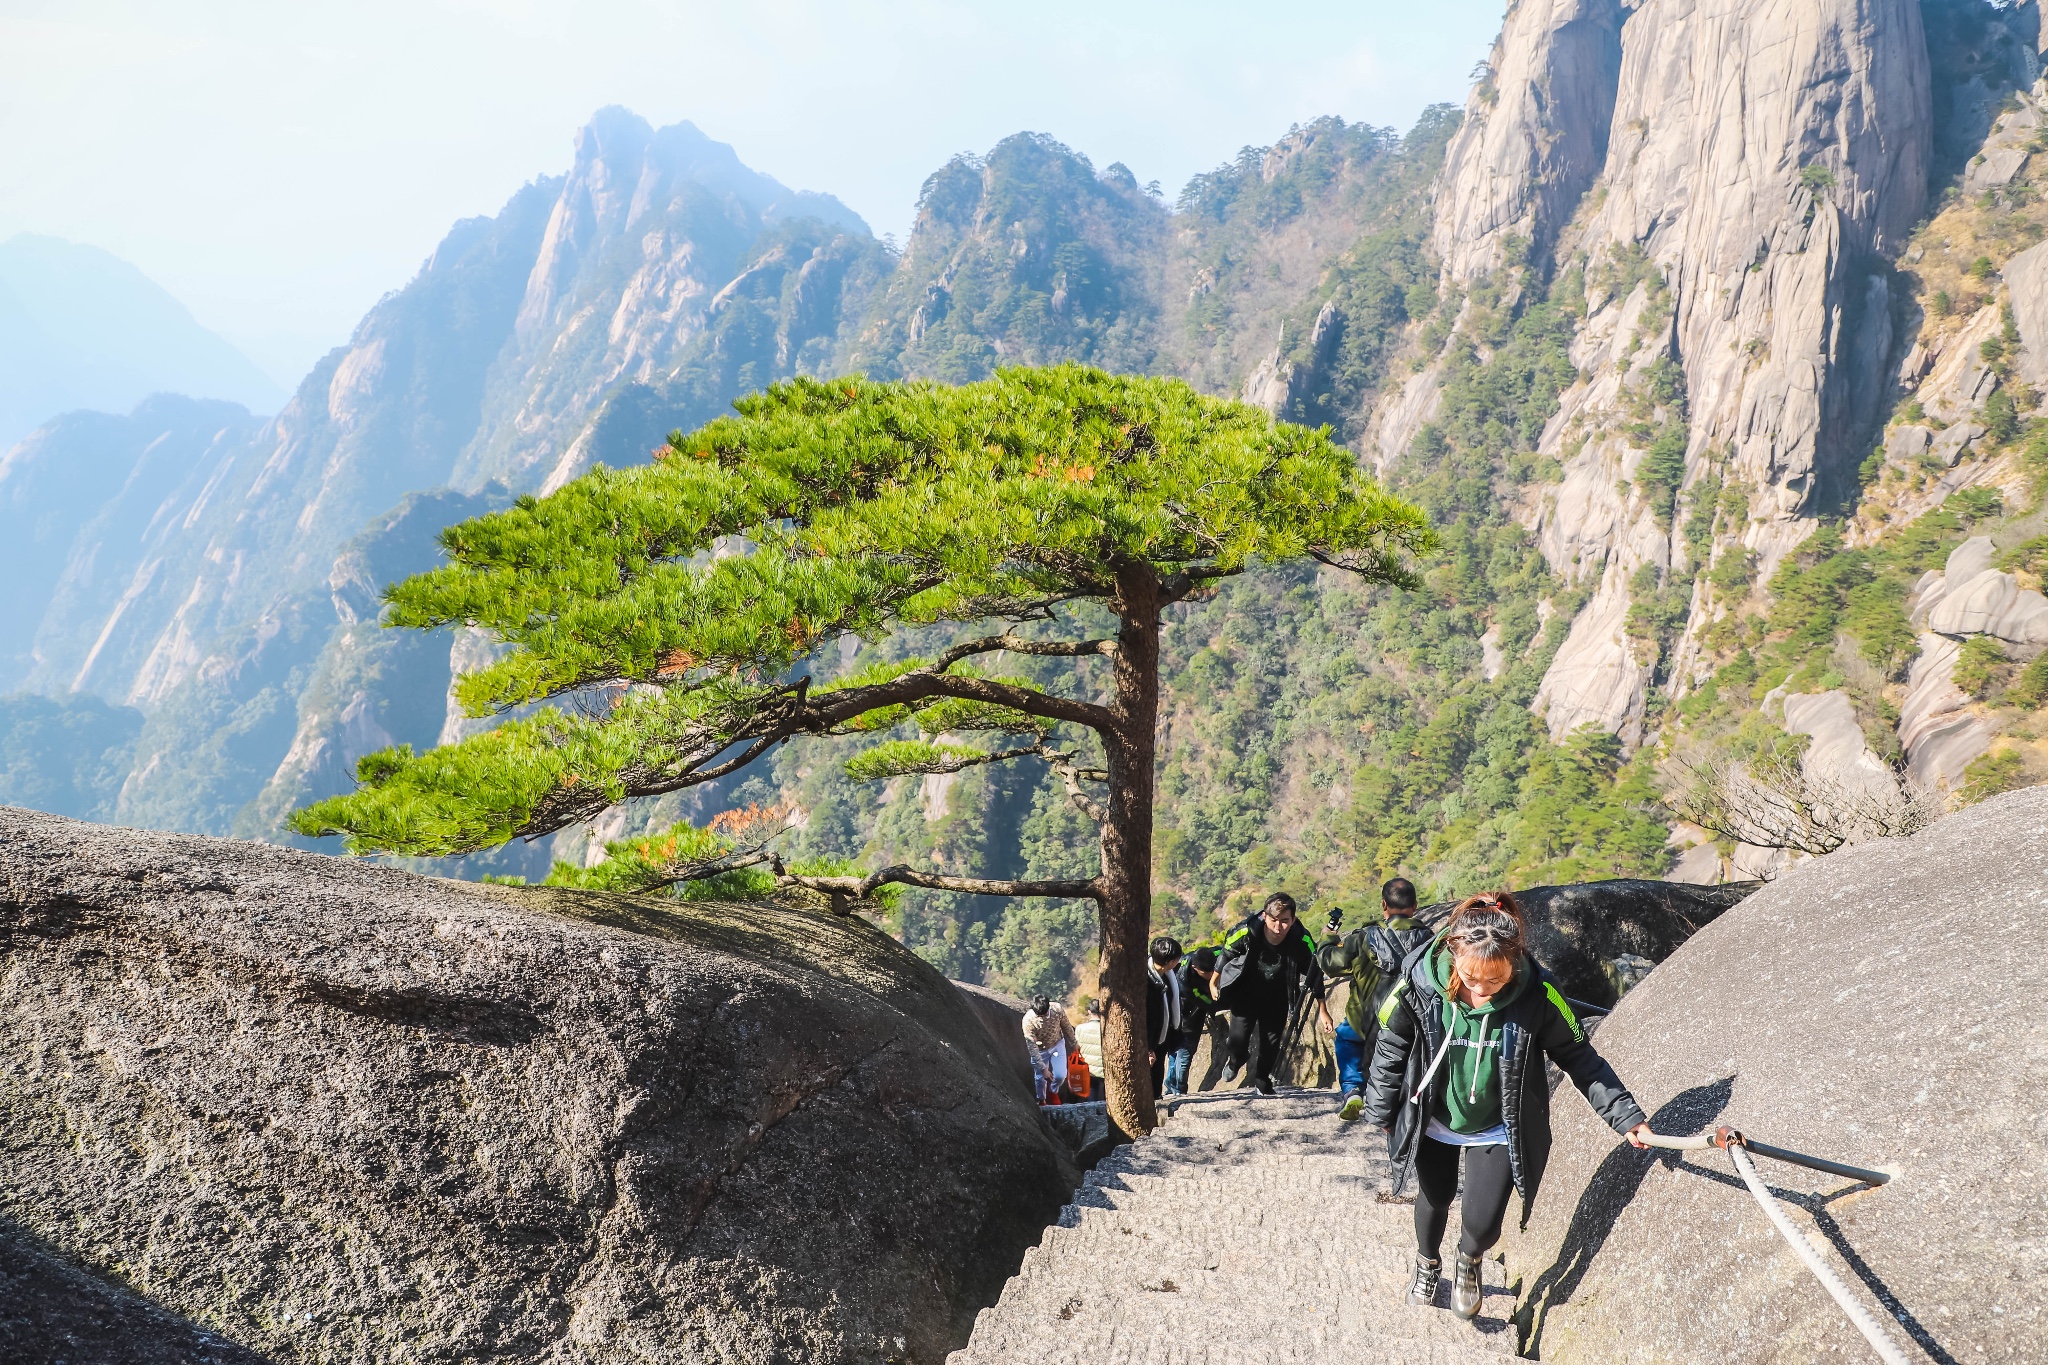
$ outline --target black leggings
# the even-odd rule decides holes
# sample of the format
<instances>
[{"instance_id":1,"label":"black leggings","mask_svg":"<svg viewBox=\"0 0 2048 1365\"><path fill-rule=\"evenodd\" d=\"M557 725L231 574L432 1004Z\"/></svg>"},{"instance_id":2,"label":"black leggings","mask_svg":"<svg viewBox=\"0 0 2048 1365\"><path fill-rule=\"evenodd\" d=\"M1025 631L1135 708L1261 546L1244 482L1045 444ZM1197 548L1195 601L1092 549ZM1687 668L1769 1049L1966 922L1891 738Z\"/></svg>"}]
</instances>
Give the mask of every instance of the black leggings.
<instances>
[{"instance_id":1,"label":"black leggings","mask_svg":"<svg viewBox=\"0 0 2048 1365\"><path fill-rule=\"evenodd\" d=\"M1499 1241L1513 1181L1507 1145L1503 1143L1463 1148L1466 1154L1460 1250L1468 1256L1477 1256ZM1418 1251L1426 1257L1438 1258L1452 1202L1458 1193L1458 1147L1423 1136L1415 1162L1418 1191L1414 1216Z\"/></svg>"},{"instance_id":2,"label":"black leggings","mask_svg":"<svg viewBox=\"0 0 2048 1365\"><path fill-rule=\"evenodd\" d=\"M1254 1081L1269 1080L1278 1059L1288 1014L1286 1003L1282 1000L1276 1010L1233 1010L1229 1029L1226 1056L1231 1067L1244 1067L1249 1059L1251 1066L1251 1077ZM1253 1032L1256 1025L1257 1049L1252 1051Z\"/></svg>"}]
</instances>

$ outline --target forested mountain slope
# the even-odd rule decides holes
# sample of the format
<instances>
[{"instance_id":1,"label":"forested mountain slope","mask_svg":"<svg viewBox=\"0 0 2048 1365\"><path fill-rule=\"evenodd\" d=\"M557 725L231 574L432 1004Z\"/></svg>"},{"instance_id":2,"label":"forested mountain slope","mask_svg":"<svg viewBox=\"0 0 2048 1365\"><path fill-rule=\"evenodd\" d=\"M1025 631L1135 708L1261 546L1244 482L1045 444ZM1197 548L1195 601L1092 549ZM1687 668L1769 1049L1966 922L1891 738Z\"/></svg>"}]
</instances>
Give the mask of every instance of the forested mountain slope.
<instances>
[{"instance_id":1,"label":"forested mountain slope","mask_svg":"<svg viewBox=\"0 0 2048 1365\"><path fill-rule=\"evenodd\" d=\"M1167 630L1155 908L1159 927L1201 936L1267 886L1350 900L1400 870L1431 891L1618 875L1720 876L1782 857L1677 825L1661 801L1690 754L1764 755L1877 793L1911 782L1959 801L2048 774L2035 711L2048 695L2048 621L2035 478L2048 453L2032 387L2048 378L2048 215L2034 185L2047 115L2036 9L1953 0L1820 0L1798 25L1761 0L1521 0L1462 111L1433 108L1406 134L1323 118L1193 180L1174 198L1033 133L935 171L900 256L829 199L786 191L697 134L606 110L580 136L571 174L524 189L497 218L460 225L410 286L387 299L267 426L228 413L204 440L192 414L45 430L0 468L0 516L64 550L65 569L13 608L26 624L0 640L35 687L135 708L75 722L109 744L65 791L105 793L107 764L130 744L126 781L91 811L164 826L268 835L288 807L341 788L363 752L459 733L443 695L450 672L487 656L486 640L394 636L371 625L374 586L432 562L431 526L522 492L547 492L598 460L622 465L760 384L798 373L973 380L1004 364L1068 360L1181 377L1293 420L1329 424L1445 532L1419 592L1369 592L1310 570L1250 574L1174 611ZM1014 766L865 786L845 777L851 739L785 750L747 775L558 837L551 852L586 866L611 838L740 805L788 809L790 852L1015 876L1092 868L1093 836L1052 782ZM1080 983L1093 937L1089 907L906 894L895 928L953 975L1023 990ZM62 478L68 451L151 478L151 422L191 452L177 486L35 524L14 492ZM840 640L812 662L824 675L908 653L916 642ZM135 551L91 529L141 516ZM42 711L24 712L23 744L62 732Z\"/></svg>"}]
</instances>

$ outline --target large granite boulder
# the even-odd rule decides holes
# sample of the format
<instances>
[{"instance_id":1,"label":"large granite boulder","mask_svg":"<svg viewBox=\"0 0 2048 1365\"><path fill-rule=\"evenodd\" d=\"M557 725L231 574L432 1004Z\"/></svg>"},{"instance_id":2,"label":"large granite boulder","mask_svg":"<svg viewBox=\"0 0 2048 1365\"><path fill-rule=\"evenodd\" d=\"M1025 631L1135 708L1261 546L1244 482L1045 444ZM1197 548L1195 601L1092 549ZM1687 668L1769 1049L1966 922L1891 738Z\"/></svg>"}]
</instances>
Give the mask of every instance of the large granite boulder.
<instances>
[{"instance_id":1,"label":"large granite boulder","mask_svg":"<svg viewBox=\"0 0 2048 1365\"><path fill-rule=\"evenodd\" d=\"M1022 1092L1035 1098L1036 1090L1029 1050L1022 1032L1023 1016L1029 1007L1027 1002L976 984L954 981L954 985L987 1033L995 1049Z\"/></svg>"},{"instance_id":2,"label":"large granite boulder","mask_svg":"<svg viewBox=\"0 0 2048 1365\"><path fill-rule=\"evenodd\" d=\"M1935 1360L2012 1362L2048 1360L2048 1159L2040 1136L2048 1084L2048 1018L2037 1005L2048 926L2048 788L2030 788L1955 814L1909 840L1873 842L1799 865L1705 928L1621 1001L1597 1041L1664 1133L1693 1133L1724 1123L1778 1145L1896 1173L1879 1189L1759 1158L1762 1175L1796 1206L1793 1214L1871 1311ZM1651 1155L1625 1146L1581 1103L1567 1096L1554 1105L1556 1149L1526 1232L1503 1243L1511 1272L1523 1285L1522 1318L1544 1360L1563 1362L1796 1362L1870 1359L1860 1336L1777 1236L1719 1151Z\"/></svg>"},{"instance_id":3,"label":"large granite boulder","mask_svg":"<svg viewBox=\"0 0 2048 1365\"><path fill-rule=\"evenodd\" d=\"M1568 996L1605 1007L1613 1004L1618 996L1605 964L1626 955L1661 963L1699 931L1760 887L1758 882L1737 882L1708 886L1644 879L1618 879L1605 881L1518 889L1513 892L1529 923L1531 947ZM1439 925L1447 917L1451 902L1423 908L1420 918Z\"/></svg>"},{"instance_id":4,"label":"large granite boulder","mask_svg":"<svg viewBox=\"0 0 2048 1365\"><path fill-rule=\"evenodd\" d=\"M958 991L869 924L799 911L456 883L269 846L121 830L0 808L0 1325L0 1360L17 1361L868 1361L938 1361L959 1344L1073 1188L1076 1171Z\"/></svg>"}]
</instances>

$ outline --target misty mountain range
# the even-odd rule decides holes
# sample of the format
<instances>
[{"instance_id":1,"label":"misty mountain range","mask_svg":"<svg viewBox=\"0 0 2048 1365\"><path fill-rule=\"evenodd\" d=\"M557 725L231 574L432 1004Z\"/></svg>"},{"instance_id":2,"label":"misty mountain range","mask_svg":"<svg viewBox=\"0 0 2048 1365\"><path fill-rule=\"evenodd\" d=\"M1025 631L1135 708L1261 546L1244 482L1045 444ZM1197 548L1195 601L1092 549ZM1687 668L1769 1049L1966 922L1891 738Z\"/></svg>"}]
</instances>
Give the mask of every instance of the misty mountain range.
<instances>
[{"instance_id":1,"label":"misty mountain range","mask_svg":"<svg viewBox=\"0 0 2048 1365\"><path fill-rule=\"evenodd\" d=\"M159 394L127 413L68 412L19 441L0 466L0 560L16 589L0 605L0 689L116 707L126 723L84 728L111 741L60 809L155 827L274 837L284 809L346 785L356 757L393 741L429 745L466 724L445 705L451 646L375 630L380 587L434 562L438 527L526 491L547 492L597 461L640 461L666 432L715 417L735 396L787 375L846 370L972 379L1003 363L1076 357L1119 369L1182 365L1227 387L1256 343L1238 326L1197 329L1193 346L1169 337L1182 313L1212 304L1217 264L1197 262L1192 240L1169 250L1175 213L1119 165L1102 172L1047 137L1019 134L983 158L959 157L928 180L907 251L895 257L836 198L786 189L686 123L658 130L623 109L604 109L577 136L573 169L524 186L496 216L458 222L410 283L378 304L268 421L231 404ZM1261 317L1312 279L1297 250L1247 241L1242 301ZM1339 181L1357 176L1342 163L1399 159L1392 135L1328 121L1277 155L1282 162L1322 143ZM46 731L23 720L0 732L0 753ZM1335 206L1321 205L1292 229L1313 236ZM1332 246L1350 227L1339 210L1327 228ZM452 641L457 667L476 645Z\"/></svg>"},{"instance_id":2,"label":"misty mountain range","mask_svg":"<svg viewBox=\"0 0 2048 1365\"><path fill-rule=\"evenodd\" d=\"M0 244L0 450L5 450L44 422L77 408L125 413L153 392L173 392L234 401L259 412L274 412L285 397L283 390L229 343L200 325L182 304L132 266L101 249L23 233Z\"/></svg>"}]
</instances>

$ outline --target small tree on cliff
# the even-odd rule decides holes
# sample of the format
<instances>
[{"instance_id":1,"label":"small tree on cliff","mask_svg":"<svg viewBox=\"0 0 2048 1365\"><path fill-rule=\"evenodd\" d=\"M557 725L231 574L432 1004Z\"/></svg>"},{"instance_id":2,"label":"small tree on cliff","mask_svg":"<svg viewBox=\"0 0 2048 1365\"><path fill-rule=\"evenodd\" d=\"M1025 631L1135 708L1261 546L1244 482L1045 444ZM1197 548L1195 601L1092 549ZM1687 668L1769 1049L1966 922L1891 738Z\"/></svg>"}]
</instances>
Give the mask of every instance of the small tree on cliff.
<instances>
[{"instance_id":1,"label":"small tree on cliff","mask_svg":"<svg viewBox=\"0 0 2048 1365\"><path fill-rule=\"evenodd\" d=\"M416 755L401 746L361 760L358 791L297 811L291 824L304 835L344 834L353 850L437 856L471 851L589 820L611 804L715 780L802 736L919 732L862 752L848 767L866 780L1028 759L1046 764L1100 830L1100 871L1085 880L984 880L894 865L862 876L807 875L770 862L780 881L844 902L891 883L973 894L1093 899L1098 905L1108 1011L1104 1050L1112 1113L1131 1132L1153 1126L1141 1024L1149 905L1161 612L1253 562L1309 557L1382 583L1409 583L1404 557L1434 543L1424 515L1385 493L1325 434L1273 421L1257 409L1200 396L1180 381L1124 377L1071 366L1012 370L967 387L796 379L737 402L737 415L672 438L649 467L594 471L553 494L445 530L447 565L387 590L393 625L484 627L511 647L500 661L459 680L456 694L473 716L562 699L465 741ZM801 666L815 651L850 633L869 640L924 626L944 647L820 684ZM1002 653L1071 660L1057 687L995 673L986 665ZM710 875L733 865L713 858L678 875ZM1092 615L1105 627L1092 637L1073 624Z\"/></svg>"}]
</instances>

